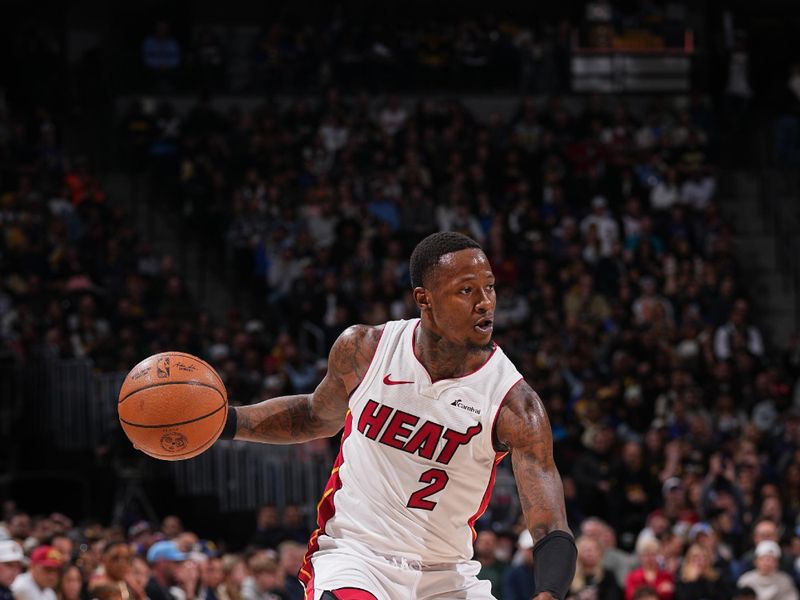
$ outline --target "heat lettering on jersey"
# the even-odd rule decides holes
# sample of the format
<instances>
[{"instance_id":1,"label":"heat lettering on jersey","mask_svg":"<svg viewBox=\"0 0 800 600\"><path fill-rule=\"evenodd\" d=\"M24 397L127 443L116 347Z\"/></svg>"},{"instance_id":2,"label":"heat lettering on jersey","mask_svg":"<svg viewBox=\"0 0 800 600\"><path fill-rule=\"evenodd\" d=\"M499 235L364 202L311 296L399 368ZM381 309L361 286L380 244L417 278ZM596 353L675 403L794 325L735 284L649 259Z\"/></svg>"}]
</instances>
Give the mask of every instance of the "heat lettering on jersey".
<instances>
[{"instance_id":1,"label":"heat lettering on jersey","mask_svg":"<svg viewBox=\"0 0 800 600\"><path fill-rule=\"evenodd\" d=\"M481 423L469 427L463 432L445 428L441 425L427 420L418 425L420 418L409 413L380 404L370 398L359 417L358 431L368 438L383 444L412 454L416 453L425 458L434 460L442 464L449 464L458 448L469 443L471 439L482 431ZM445 439L445 444L438 456L434 459L435 450L441 439Z\"/></svg>"}]
</instances>

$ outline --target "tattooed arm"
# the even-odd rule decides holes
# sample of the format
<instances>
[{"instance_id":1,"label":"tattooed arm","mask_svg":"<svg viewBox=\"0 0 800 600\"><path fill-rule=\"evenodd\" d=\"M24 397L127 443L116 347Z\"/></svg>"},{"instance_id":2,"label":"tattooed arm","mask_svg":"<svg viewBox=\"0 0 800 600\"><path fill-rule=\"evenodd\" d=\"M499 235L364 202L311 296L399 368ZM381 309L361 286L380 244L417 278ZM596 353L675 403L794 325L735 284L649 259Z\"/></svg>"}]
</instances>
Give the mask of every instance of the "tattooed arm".
<instances>
[{"instance_id":1,"label":"tattooed arm","mask_svg":"<svg viewBox=\"0 0 800 600\"><path fill-rule=\"evenodd\" d=\"M571 535L567 522L563 486L553 458L552 435L548 418L538 394L523 380L516 384L510 392L498 415L494 434L497 448L511 452L513 470L525 519L535 544L554 532L564 532ZM555 598L545 591L535 596L536 600Z\"/></svg>"},{"instance_id":2,"label":"tattooed arm","mask_svg":"<svg viewBox=\"0 0 800 600\"><path fill-rule=\"evenodd\" d=\"M236 407L237 426L235 439L276 444L298 443L333 435L342 428L348 405L349 395L359 384L365 375L378 343L383 328L354 325L345 330L337 339L329 354L327 373L313 393L272 398L254 405Z\"/></svg>"}]
</instances>

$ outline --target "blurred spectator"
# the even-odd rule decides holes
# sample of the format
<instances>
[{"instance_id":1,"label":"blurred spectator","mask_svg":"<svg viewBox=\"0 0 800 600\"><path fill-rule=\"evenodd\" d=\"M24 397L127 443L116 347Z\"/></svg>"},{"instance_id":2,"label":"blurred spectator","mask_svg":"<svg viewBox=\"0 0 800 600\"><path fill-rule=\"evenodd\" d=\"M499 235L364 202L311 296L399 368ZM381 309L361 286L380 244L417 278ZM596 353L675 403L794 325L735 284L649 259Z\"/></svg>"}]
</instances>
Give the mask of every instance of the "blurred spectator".
<instances>
[{"instance_id":1,"label":"blurred spectator","mask_svg":"<svg viewBox=\"0 0 800 600\"><path fill-rule=\"evenodd\" d=\"M163 518L161 525L161 532L166 540L174 540L184 531L181 519L175 515L168 515ZM188 548L184 548L184 552L188 551Z\"/></svg>"},{"instance_id":2,"label":"blurred spectator","mask_svg":"<svg viewBox=\"0 0 800 600\"><path fill-rule=\"evenodd\" d=\"M724 544L720 543L720 537L718 533L710 524L703 522L693 524L688 532L687 541L690 545L697 545L703 548L707 553L710 558L712 567L718 574L720 579L721 585L730 587L735 580L732 571L733 556L731 548Z\"/></svg>"},{"instance_id":3,"label":"blurred spectator","mask_svg":"<svg viewBox=\"0 0 800 600\"><path fill-rule=\"evenodd\" d=\"M386 106L379 112L378 121L381 128L387 135L392 136L400 130L405 123L408 116L406 109L401 106L397 96L390 96Z\"/></svg>"},{"instance_id":4,"label":"blurred spectator","mask_svg":"<svg viewBox=\"0 0 800 600\"><path fill-rule=\"evenodd\" d=\"M11 585L15 600L57 600L55 589L58 585L60 574L65 561L60 552L50 546L37 546L32 552L29 561L30 566L28 571L18 576Z\"/></svg>"},{"instance_id":5,"label":"blurred spectator","mask_svg":"<svg viewBox=\"0 0 800 600\"><path fill-rule=\"evenodd\" d=\"M249 569L252 575L245 580L242 586L242 600L287 600L287 596L283 590L282 572L276 560L266 552L260 552L249 561Z\"/></svg>"},{"instance_id":6,"label":"blurred spectator","mask_svg":"<svg viewBox=\"0 0 800 600\"><path fill-rule=\"evenodd\" d=\"M88 583L88 590L91 594L96 586L108 584L119 589L123 599L128 598L133 594L126 581L130 580L132 555L129 544L120 540L107 543L103 548L102 561L102 572L95 575Z\"/></svg>"},{"instance_id":7,"label":"blurred spectator","mask_svg":"<svg viewBox=\"0 0 800 600\"><path fill-rule=\"evenodd\" d=\"M533 595L535 588L535 583L533 577L533 540L529 530L525 528L520 532L517 542L517 552L513 559L511 564L504 574L503 579L503 600L529 600Z\"/></svg>"},{"instance_id":8,"label":"blurred spectator","mask_svg":"<svg viewBox=\"0 0 800 600\"><path fill-rule=\"evenodd\" d=\"M177 41L170 33L169 25L164 21L158 21L155 25L154 32L144 39L141 50L142 63L148 72L152 87L159 91L167 91L172 89L176 83L175 75L181 62L181 49Z\"/></svg>"},{"instance_id":9,"label":"blurred spectator","mask_svg":"<svg viewBox=\"0 0 800 600\"><path fill-rule=\"evenodd\" d=\"M714 568L711 554L705 547L695 544L690 546L686 552L682 565L676 579L675 600L723 600L730 597L732 591Z\"/></svg>"},{"instance_id":10,"label":"blurred spectator","mask_svg":"<svg viewBox=\"0 0 800 600\"><path fill-rule=\"evenodd\" d=\"M700 169L696 169L688 173L688 175L681 186L680 195L680 202L697 211L703 211L709 208L716 191L716 180L711 173Z\"/></svg>"},{"instance_id":11,"label":"blurred spectator","mask_svg":"<svg viewBox=\"0 0 800 600\"><path fill-rule=\"evenodd\" d=\"M279 524L279 518L277 506L271 505L263 505L256 511L256 529L251 538L250 544L259 548L263 548L276 549L280 543L286 538L286 533L282 525Z\"/></svg>"},{"instance_id":12,"label":"blurred spectator","mask_svg":"<svg viewBox=\"0 0 800 600\"><path fill-rule=\"evenodd\" d=\"M611 500L616 507L615 514L619 515L617 528L620 532L633 537L644 527L648 513L655 508L654 498L656 497L657 481L652 472L645 463L644 449L640 443L635 441L628 441L621 448L621 467L617 481L618 488L623 492Z\"/></svg>"},{"instance_id":13,"label":"blurred spectator","mask_svg":"<svg viewBox=\"0 0 800 600\"><path fill-rule=\"evenodd\" d=\"M655 588L659 600L673 600L675 593L675 587L673 574L661 568L659 564L662 549L659 541L654 538L647 538L637 545L637 555L640 561L640 566L629 573L626 580L625 589L625 600L631 600L638 589L645 586Z\"/></svg>"},{"instance_id":14,"label":"blurred spectator","mask_svg":"<svg viewBox=\"0 0 800 600\"><path fill-rule=\"evenodd\" d=\"M0 540L0 600L14 600L14 595L11 589L12 584L22 571L22 564L25 558L22 548L16 541L10 540Z\"/></svg>"},{"instance_id":15,"label":"blurred spectator","mask_svg":"<svg viewBox=\"0 0 800 600\"><path fill-rule=\"evenodd\" d=\"M224 580L218 589L218 595L220 600L241 600L241 589L247 575L247 569L243 558L235 554L225 554L222 558L222 564L224 575Z\"/></svg>"},{"instance_id":16,"label":"blurred spectator","mask_svg":"<svg viewBox=\"0 0 800 600\"><path fill-rule=\"evenodd\" d=\"M85 543L82 545L80 554L76 562L81 570L84 582L90 582L92 578L98 570L102 568L102 551L106 541L103 536L102 527L99 523L95 523L84 529Z\"/></svg>"},{"instance_id":17,"label":"blurred spectator","mask_svg":"<svg viewBox=\"0 0 800 600\"><path fill-rule=\"evenodd\" d=\"M151 569L151 576L145 589L147 596L150 600L185 600L174 595L171 589L178 585L182 576L181 569L188 556L179 550L174 541L163 540L155 543L147 550L147 561Z\"/></svg>"},{"instance_id":18,"label":"blurred spectator","mask_svg":"<svg viewBox=\"0 0 800 600\"><path fill-rule=\"evenodd\" d=\"M181 530L174 539L174 540L179 551L186 553L199 560L202 560L202 556L198 556L197 548L199 547L199 538L195 532L183 530L181 524Z\"/></svg>"},{"instance_id":19,"label":"blurred spectator","mask_svg":"<svg viewBox=\"0 0 800 600\"><path fill-rule=\"evenodd\" d=\"M56 533L49 538L49 545L51 545L59 551L64 556L66 560L70 561L73 559L74 551L74 541L65 533Z\"/></svg>"},{"instance_id":20,"label":"blurred spectator","mask_svg":"<svg viewBox=\"0 0 800 600\"><path fill-rule=\"evenodd\" d=\"M761 334L757 327L748 322L748 302L740 297L734 302L729 315L728 321L717 329L714 336L714 348L717 359L724 360L731 358L735 350L744 349L755 357L761 357L764 353L764 346Z\"/></svg>"},{"instance_id":21,"label":"blurred spectator","mask_svg":"<svg viewBox=\"0 0 800 600\"><path fill-rule=\"evenodd\" d=\"M611 309L605 297L594 290L594 282L591 274L587 273L581 275L576 283L564 297L564 311L567 317L597 324L605 323L611 315Z\"/></svg>"},{"instance_id":22,"label":"blurred spectator","mask_svg":"<svg viewBox=\"0 0 800 600\"><path fill-rule=\"evenodd\" d=\"M578 495L584 509L587 513L605 517L609 517L609 507L611 486L616 476L618 465L614 448L615 436L613 428L610 423L604 421L586 430L583 437L586 449L575 462L572 474L578 489Z\"/></svg>"},{"instance_id":23,"label":"blurred spectator","mask_svg":"<svg viewBox=\"0 0 800 600\"><path fill-rule=\"evenodd\" d=\"M147 562L142 556L135 554L131 556L131 565L126 582L131 593L131 600L146 600L148 597L146 592L146 588L151 576L150 568Z\"/></svg>"},{"instance_id":24,"label":"blurred spectator","mask_svg":"<svg viewBox=\"0 0 800 600\"><path fill-rule=\"evenodd\" d=\"M641 295L634 300L632 307L634 318L637 325L656 324L665 320L669 324L674 323L674 316L673 307L667 299L657 293L657 284L655 278L651 276L645 276L640 281Z\"/></svg>"},{"instance_id":25,"label":"blurred spectator","mask_svg":"<svg viewBox=\"0 0 800 600\"><path fill-rule=\"evenodd\" d=\"M666 174L665 178L657 183L651 190L650 197L650 203L652 208L656 213L666 211L674 206L680 199L680 192L678 182L677 173L675 169L669 169Z\"/></svg>"},{"instance_id":26,"label":"blurred spectator","mask_svg":"<svg viewBox=\"0 0 800 600\"><path fill-rule=\"evenodd\" d=\"M218 589L223 584L225 577L222 561L220 557L211 556L199 564L200 570L199 587L197 595L197 600L220 600Z\"/></svg>"},{"instance_id":27,"label":"blurred spectator","mask_svg":"<svg viewBox=\"0 0 800 600\"><path fill-rule=\"evenodd\" d=\"M613 572L603 567L603 549L601 545L596 539L582 535L576 542L578 550L578 559L575 577L572 582L568 596L568 600L581 600L591 598L598 600L623 600L623 590L618 584Z\"/></svg>"},{"instance_id":28,"label":"blurred spectator","mask_svg":"<svg viewBox=\"0 0 800 600\"><path fill-rule=\"evenodd\" d=\"M780 557L782 553L779 545L773 541L763 540L757 545L755 551L755 569L744 573L737 582L738 587L747 586L754 589L759 600L797 600L798 592L791 578L785 573L778 570Z\"/></svg>"},{"instance_id":29,"label":"blurred spectator","mask_svg":"<svg viewBox=\"0 0 800 600\"><path fill-rule=\"evenodd\" d=\"M153 534L151 525L146 521L141 520L136 522L129 527L127 533L130 541L135 552L140 555L145 555L150 546L153 542Z\"/></svg>"},{"instance_id":30,"label":"blurred spectator","mask_svg":"<svg viewBox=\"0 0 800 600\"><path fill-rule=\"evenodd\" d=\"M176 566L175 573L175 584L169 588L170 594L178 600L190 600L196 598L200 589L200 573L201 565L207 561L207 557L201 553L192 552L188 554L187 559Z\"/></svg>"},{"instance_id":31,"label":"blurred spectator","mask_svg":"<svg viewBox=\"0 0 800 600\"><path fill-rule=\"evenodd\" d=\"M777 522L771 517L764 516L757 519L752 528L752 544L747 551L740 556L735 566L733 576L737 579L746 572L753 571L756 567L756 556L755 552L759 545L764 541L769 541L780 544L780 531ZM778 566L781 571L791 576L794 576L795 566L793 558L789 555L782 552L778 557Z\"/></svg>"},{"instance_id":32,"label":"blurred spectator","mask_svg":"<svg viewBox=\"0 0 800 600\"><path fill-rule=\"evenodd\" d=\"M636 557L629 554L618 548L614 531L607 523L598 518L591 517L584 520L581 524L581 537L592 538L599 542L602 549L602 563L603 569L614 573L617 583L621 587L625 585L626 577L636 563Z\"/></svg>"},{"instance_id":33,"label":"blurred spectator","mask_svg":"<svg viewBox=\"0 0 800 600\"><path fill-rule=\"evenodd\" d=\"M487 580L491 582L492 594L496 597L503 597L503 583L504 575L509 565L505 562L497 558L497 536L492 530L483 530L478 533L474 543L474 559L480 562L481 568L477 575L479 579Z\"/></svg>"},{"instance_id":34,"label":"blurred spectator","mask_svg":"<svg viewBox=\"0 0 800 600\"><path fill-rule=\"evenodd\" d=\"M287 540L279 544L278 548L279 562L283 577L284 584L283 589L288 600L303 600L305 593L302 585L297 578L304 561L307 546L295 541Z\"/></svg>"},{"instance_id":35,"label":"blurred spectator","mask_svg":"<svg viewBox=\"0 0 800 600\"><path fill-rule=\"evenodd\" d=\"M22 512L17 512L12 514L8 521L7 528L9 538L16 541L20 544L24 546L31 533L31 520L29 514Z\"/></svg>"},{"instance_id":36,"label":"blurred spectator","mask_svg":"<svg viewBox=\"0 0 800 600\"><path fill-rule=\"evenodd\" d=\"M310 534L309 530L305 524L305 520L300 507L295 504L288 504L283 508L282 519L282 526L284 530L283 539L280 541L289 540L302 544L307 544ZM278 548L277 544L274 548Z\"/></svg>"},{"instance_id":37,"label":"blurred spectator","mask_svg":"<svg viewBox=\"0 0 800 600\"><path fill-rule=\"evenodd\" d=\"M83 581L80 569L74 565L66 565L61 573L58 585L56 589L56 593L58 600L80 600L82 596ZM101 598L96 591L92 591L93 597ZM120 598L123 598L121 591L117 590Z\"/></svg>"},{"instance_id":38,"label":"blurred spectator","mask_svg":"<svg viewBox=\"0 0 800 600\"><path fill-rule=\"evenodd\" d=\"M610 255L612 251L613 243L619 240L619 227L615 220L607 212L608 202L606 198L602 196L597 196L592 199L591 204L592 212L581 221L580 230L585 237L593 227L600 242L599 252L600 256L606 256Z\"/></svg>"}]
</instances>

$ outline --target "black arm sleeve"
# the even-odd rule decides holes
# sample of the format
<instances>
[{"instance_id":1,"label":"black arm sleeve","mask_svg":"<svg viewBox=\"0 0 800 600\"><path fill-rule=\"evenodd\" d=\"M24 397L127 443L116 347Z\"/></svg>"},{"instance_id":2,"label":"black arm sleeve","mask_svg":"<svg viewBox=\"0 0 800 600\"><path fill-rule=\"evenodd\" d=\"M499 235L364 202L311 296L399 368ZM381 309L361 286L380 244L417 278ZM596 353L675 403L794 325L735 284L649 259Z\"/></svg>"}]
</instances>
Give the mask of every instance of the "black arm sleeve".
<instances>
[{"instance_id":1,"label":"black arm sleeve","mask_svg":"<svg viewBox=\"0 0 800 600\"><path fill-rule=\"evenodd\" d=\"M557 599L562 600L566 597L575 574L577 555L577 549L573 537L565 531L556 530L549 533L535 544L533 549L534 559L533 565L535 592L534 596L545 591Z\"/></svg>"}]
</instances>

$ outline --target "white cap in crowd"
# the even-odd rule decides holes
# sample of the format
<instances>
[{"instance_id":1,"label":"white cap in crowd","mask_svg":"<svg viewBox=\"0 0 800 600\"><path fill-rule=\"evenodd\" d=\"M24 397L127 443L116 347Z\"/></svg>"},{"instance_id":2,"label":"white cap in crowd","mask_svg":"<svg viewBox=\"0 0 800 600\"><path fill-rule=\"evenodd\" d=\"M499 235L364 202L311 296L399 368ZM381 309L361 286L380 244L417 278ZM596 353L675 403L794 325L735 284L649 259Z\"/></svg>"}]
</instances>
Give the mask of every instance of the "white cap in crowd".
<instances>
[{"instance_id":1,"label":"white cap in crowd","mask_svg":"<svg viewBox=\"0 0 800 600\"><path fill-rule=\"evenodd\" d=\"M757 546L755 550L755 557L768 556L772 556L776 558L780 558L781 554L781 550L779 546L776 542L769 540L762 540Z\"/></svg>"},{"instance_id":2,"label":"white cap in crowd","mask_svg":"<svg viewBox=\"0 0 800 600\"><path fill-rule=\"evenodd\" d=\"M533 548L534 545L531 533L528 529L523 529L518 538L518 547L521 549L528 549Z\"/></svg>"},{"instance_id":3,"label":"white cap in crowd","mask_svg":"<svg viewBox=\"0 0 800 600\"><path fill-rule=\"evenodd\" d=\"M25 558L23 550L19 543L13 540L0 540L0 563L9 563L16 562L23 563L25 562Z\"/></svg>"}]
</instances>

